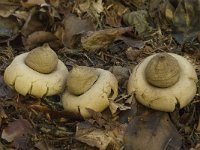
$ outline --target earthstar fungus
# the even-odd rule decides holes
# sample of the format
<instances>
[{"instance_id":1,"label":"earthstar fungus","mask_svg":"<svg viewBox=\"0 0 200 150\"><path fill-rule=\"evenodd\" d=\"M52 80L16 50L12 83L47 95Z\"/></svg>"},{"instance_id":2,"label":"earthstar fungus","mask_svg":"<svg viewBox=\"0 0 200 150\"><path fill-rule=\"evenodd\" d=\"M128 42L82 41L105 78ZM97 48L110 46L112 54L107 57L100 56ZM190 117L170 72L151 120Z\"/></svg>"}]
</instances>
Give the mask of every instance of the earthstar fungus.
<instances>
[{"instance_id":1,"label":"earthstar fungus","mask_svg":"<svg viewBox=\"0 0 200 150\"><path fill-rule=\"evenodd\" d=\"M97 112L101 112L109 106L109 100L113 100L117 97L118 93L118 85L117 80L114 75L110 72L102 69L94 68L83 66L75 66L69 73L67 77L67 88L62 97L62 101L64 109L69 112L80 115L84 118L86 118L90 117L90 115L87 109L88 108L93 110Z\"/></svg>"},{"instance_id":2,"label":"earthstar fungus","mask_svg":"<svg viewBox=\"0 0 200 150\"><path fill-rule=\"evenodd\" d=\"M128 94L134 94L137 100L142 104L153 109L162 111L171 112L175 110L176 105L179 105L180 108L182 108L188 104L192 100L196 93L197 87L196 89L197 77L195 70L191 64L183 57L176 54L170 53L159 53L150 56L145 59L139 64L135 67L129 79L128 84Z\"/></svg>"},{"instance_id":3,"label":"earthstar fungus","mask_svg":"<svg viewBox=\"0 0 200 150\"><path fill-rule=\"evenodd\" d=\"M43 46L35 48L29 52L21 54L15 57L11 64L7 67L4 73L4 77L5 83L12 87L19 93L25 96L25 95L29 94L36 97L41 97L54 95L59 93L63 91L65 86L67 74L68 74L68 71L66 67L63 62L59 60L55 52L46 44L43 45Z\"/></svg>"}]
</instances>

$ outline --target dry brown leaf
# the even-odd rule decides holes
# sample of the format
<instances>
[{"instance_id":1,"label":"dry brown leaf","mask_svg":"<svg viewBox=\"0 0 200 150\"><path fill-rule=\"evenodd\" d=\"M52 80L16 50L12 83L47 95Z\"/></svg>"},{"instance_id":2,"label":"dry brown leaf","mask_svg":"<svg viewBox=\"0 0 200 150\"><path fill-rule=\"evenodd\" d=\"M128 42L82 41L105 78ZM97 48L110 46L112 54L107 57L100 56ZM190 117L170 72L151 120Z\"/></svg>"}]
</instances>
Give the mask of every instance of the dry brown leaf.
<instances>
[{"instance_id":1,"label":"dry brown leaf","mask_svg":"<svg viewBox=\"0 0 200 150\"><path fill-rule=\"evenodd\" d=\"M40 18L39 17L38 15L40 14L36 14L36 8L35 10L34 8L30 10L23 26L21 30L22 35L23 35L26 39L28 35L36 31L40 31L45 29L45 26L44 26L42 21L38 19Z\"/></svg>"},{"instance_id":2,"label":"dry brown leaf","mask_svg":"<svg viewBox=\"0 0 200 150\"><path fill-rule=\"evenodd\" d=\"M103 117L102 113L98 112L95 111L89 108L87 108L87 110L90 114L92 117L93 118L88 121L95 123L93 122L98 123L96 124L100 127L104 127L103 126L105 127L109 122L106 122L108 121L104 118Z\"/></svg>"},{"instance_id":3,"label":"dry brown leaf","mask_svg":"<svg viewBox=\"0 0 200 150\"><path fill-rule=\"evenodd\" d=\"M82 45L85 50L92 51L98 50L106 47L117 37L126 32L131 31L132 31L132 28L130 27L126 27L124 28L114 28L102 30L97 31L93 32L89 32L85 35L87 36L82 37L81 40Z\"/></svg>"},{"instance_id":4,"label":"dry brown leaf","mask_svg":"<svg viewBox=\"0 0 200 150\"><path fill-rule=\"evenodd\" d=\"M80 18L73 15L69 15L65 16L64 20L63 24L64 23L65 30L62 41L65 46L69 48L73 48L73 47L77 46L77 45L80 41L80 37L78 37L82 34L87 32L88 31L93 31L94 29L94 25L88 20L81 20Z\"/></svg>"},{"instance_id":5,"label":"dry brown leaf","mask_svg":"<svg viewBox=\"0 0 200 150\"><path fill-rule=\"evenodd\" d=\"M20 1L21 0L1 0L0 3L0 5L19 5Z\"/></svg>"},{"instance_id":6,"label":"dry brown leaf","mask_svg":"<svg viewBox=\"0 0 200 150\"><path fill-rule=\"evenodd\" d=\"M106 19L106 24L107 24L112 27L121 27L122 26L121 23L121 17L120 16L116 16L114 17L110 15L111 16L107 16Z\"/></svg>"},{"instance_id":7,"label":"dry brown leaf","mask_svg":"<svg viewBox=\"0 0 200 150\"><path fill-rule=\"evenodd\" d=\"M46 141L40 141L35 144L35 148L39 149L40 150L59 150L50 146L49 145Z\"/></svg>"},{"instance_id":8,"label":"dry brown leaf","mask_svg":"<svg viewBox=\"0 0 200 150\"><path fill-rule=\"evenodd\" d=\"M172 35L179 44L182 44L186 42L191 42L196 38L199 31L200 31L199 19L200 11L199 13L200 4L199 0L192 0L194 1L188 0L165 0L167 1L159 0L150 0L149 5L150 5L149 10L149 12L150 16L154 18L154 22L156 23L160 23L161 24L161 28L165 29L169 27L170 26L171 27Z\"/></svg>"},{"instance_id":9,"label":"dry brown leaf","mask_svg":"<svg viewBox=\"0 0 200 150\"><path fill-rule=\"evenodd\" d=\"M98 19L100 16L100 12L101 14L104 10L104 6L103 8L104 2L103 4L102 0L93 1L91 0L87 0L83 2L78 4L79 8L75 8L78 10L76 11L80 13L84 13L86 12L91 16L92 16L94 20Z\"/></svg>"},{"instance_id":10,"label":"dry brown leaf","mask_svg":"<svg viewBox=\"0 0 200 150\"><path fill-rule=\"evenodd\" d=\"M19 6L15 5L14 6L12 5L4 5L0 4L0 16L3 17L8 17L14 13L15 11Z\"/></svg>"},{"instance_id":11,"label":"dry brown leaf","mask_svg":"<svg viewBox=\"0 0 200 150\"><path fill-rule=\"evenodd\" d=\"M129 47L126 51L126 55L129 60L134 61L138 58L142 51L139 50L135 48Z\"/></svg>"},{"instance_id":12,"label":"dry brown leaf","mask_svg":"<svg viewBox=\"0 0 200 150\"><path fill-rule=\"evenodd\" d=\"M34 32L28 36L29 37L23 39L23 43L26 49L32 49L38 46L40 46L44 43L48 43L50 46L51 47L54 49L56 49L62 46L62 44L53 33L44 31L38 31Z\"/></svg>"},{"instance_id":13,"label":"dry brown leaf","mask_svg":"<svg viewBox=\"0 0 200 150\"><path fill-rule=\"evenodd\" d=\"M123 104L117 103L113 101L109 101L109 108L112 114L115 114L116 113L118 109L122 111L132 109L128 106L126 106Z\"/></svg>"},{"instance_id":14,"label":"dry brown leaf","mask_svg":"<svg viewBox=\"0 0 200 150\"><path fill-rule=\"evenodd\" d=\"M101 14L99 13L103 12L104 9L102 0L97 0L95 3L95 1L91 1L92 3L92 5L93 9L98 13L96 14Z\"/></svg>"},{"instance_id":15,"label":"dry brown leaf","mask_svg":"<svg viewBox=\"0 0 200 150\"><path fill-rule=\"evenodd\" d=\"M169 22L173 20L174 14L175 9L171 3L168 2L170 1L166 1L165 6L164 14L166 18Z\"/></svg>"},{"instance_id":16,"label":"dry brown leaf","mask_svg":"<svg viewBox=\"0 0 200 150\"><path fill-rule=\"evenodd\" d=\"M24 0L26 1L22 0L21 1L21 5L26 8L28 8L38 5L46 4L45 0Z\"/></svg>"},{"instance_id":17,"label":"dry brown leaf","mask_svg":"<svg viewBox=\"0 0 200 150\"><path fill-rule=\"evenodd\" d=\"M15 97L13 96L17 93L16 92L6 85L4 81L3 76L0 75L0 98L10 98Z\"/></svg>"},{"instance_id":18,"label":"dry brown leaf","mask_svg":"<svg viewBox=\"0 0 200 150\"><path fill-rule=\"evenodd\" d=\"M8 124L8 127L4 128L2 132L1 138L4 139L9 142L12 142L12 145L17 148L20 149L24 150L29 149L31 148L30 141L30 137L34 132L31 125L27 120L23 119L19 119L15 121Z\"/></svg>"},{"instance_id":19,"label":"dry brown leaf","mask_svg":"<svg viewBox=\"0 0 200 150\"><path fill-rule=\"evenodd\" d=\"M194 147L196 148L190 148L190 150L200 150L200 143L199 143Z\"/></svg>"},{"instance_id":20,"label":"dry brown leaf","mask_svg":"<svg viewBox=\"0 0 200 150\"><path fill-rule=\"evenodd\" d=\"M118 37L116 40L118 40L122 41L129 47L138 48L139 49L144 48L145 44L144 41L140 40L127 37L123 36Z\"/></svg>"},{"instance_id":21,"label":"dry brown leaf","mask_svg":"<svg viewBox=\"0 0 200 150\"><path fill-rule=\"evenodd\" d=\"M41 112L42 113L47 114L51 117L50 118L54 119L61 118L71 118L79 120L84 119L81 116L73 113L68 112L63 110L59 111L58 110L54 110L50 108L46 105L42 104L39 103L41 102L38 102L31 104L27 106L26 104L26 106L27 108L32 109L37 112Z\"/></svg>"},{"instance_id":22,"label":"dry brown leaf","mask_svg":"<svg viewBox=\"0 0 200 150\"><path fill-rule=\"evenodd\" d=\"M4 145L0 142L0 149L3 150L15 150L11 148L9 149Z\"/></svg>"},{"instance_id":23,"label":"dry brown leaf","mask_svg":"<svg viewBox=\"0 0 200 150\"><path fill-rule=\"evenodd\" d=\"M75 137L77 140L87 144L93 147L96 147L101 150L106 150L109 146L109 149L114 150L118 150L122 147L123 135L126 125L120 125L122 126L115 127L111 130L106 130L97 128L94 126L86 122L82 122L77 124L76 133Z\"/></svg>"},{"instance_id":24,"label":"dry brown leaf","mask_svg":"<svg viewBox=\"0 0 200 150\"><path fill-rule=\"evenodd\" d=\"M122 23L121 25L122 15L129 9L127 8L119 2L112 0L110 0L106 2L106 4L108 7L107 6L106 17L106 23L112 27L121 27Z\"/></svg>"},{"instance_id":25,"label":"dry brown leaf","mask_svg":"<svg viewBox=\"0 0 200 150\"><path fill-rule=\"evenodd\" d=\"M135 117L138 112L138 103L137 103L135 98L132 94L130 97L128 97L125 103L131 104L130 105L130 109L120 112L119 117L119 121L122 123L128 123L130 119Z\"/></svg>"},{"instance_id":26,"label":"dry brown leaf","mask_svg":"<svg viewBox=\"0 0 200 150\"><path fill-rule=\"evenodd\" d=\"M50 7L50 5L47 10L44 10L48 12L49 18L52 18L50 19L53 24L54 19L60 19L61 21L62 18L59 12L59 9L54 7Z\"/></svg>"},{"instance_id":27,"label":"dry brown leaf","mask_svg":"<svg viewBox=\"0 0 200 150\"><path fill-rule=\"evenodd\" d=\"M128 68L120 66L113 66L108 70L111 71L113 73L118 81L118 84L122 85L123 84L128 80L129 76L129 72Z\"/></svg>"},{"instance_id":28,"label":"dry brown leaf","mask_svg":"<svg viewBox=\"0 0 200 150\"><path fill-rule=\"evenodd\" d=\"M19 119L13 122L9 123L8 127L4 128L2 132L1 138L2 138L9 142L14 142L12 141L18 140L16 139L22 136L28 136L28 134L32 134L33 132L31 124L26 120L24 119Z\"/></svg>"},{"instance_id":29,"label":"dry brown leaf","mask_svg":"<svg viewBox=\"0 0 200 150\"><path fill-rule=\"evenodd\" d=\"M91 1L87 0L83 2L78 4L79 8L82 14L83 13L84 13L88 11L90 7L91 3Z\"/></svg>"},{"instance_id":30,"label":"dry brown leaf","mask_svg":"<svg viewBox=\"0 0 200 150\"><path fill-rule=\"evenodd\" d=\"M150 0L149 3L149 15L154 18L155 16L156 18L159 11L159 7L157 6L161 6L162 3L163 5L163 0Z\"/></svg>"},{"instance_id":31,"label":"dry brown leaf","mask_svg":"<svg viewBox=\"0 0 200 150\"><path fill-rule=\"evenodd\" d=\"M49 150L49 146L43 141L39 141L39 142L35 144L35 147L40 150Z\"/></svg>"},{"instance_id":32,"label":"dry brown leaf","mask_svg":"<svg viewBox=\"0 0 200 150\"><path fill-rule=\"evenodd\" d=\"M181 137L176 129L171 122L169 117L167 113L152 111L154 112L144 114L140 116L135 117L129 124L125 133L124 139L125 145L126 150L131 150L135 149L146 150L147 148L151 148L153 150L159 150L163 149L172 150L179 150L181 146L182 142L181 141Z\"/></svg>"},{"instance_id":33,"label":"dry brown leaf","mask_svg":"<svg viewBox=\"0 0 200 150\"><path fill-rule=\"evenodd\" d=\"M19 31L19 25L16 18L12 16L7 18L0 17L0 40L1 44L3 42L8 42L6 41L11 40L13 39L18 35Z\"/></svg>"},{"instance_id":34,"label":"dry brown leaf","mask_svg":"<svg viewBox=\"0 0 200 150\"><path fill-rule=\"evenodd\" d=\"M86 133L80 133L83 132L83 131L80 130L82 129L77 129L76 139L93 147L96 147L100 149L101 150L105 150L110 143L113 142L114 142L112 138L107 136L107 135L103 134L105 133L99 129L93 129L92 131L92 127L91 130L90 128L88 132L87 130L84 131Z\"/></svg>"},{"instance_id":35,"label":"dry brown leaf","mask_svg":"<svg viewBox=\"0 0 200 150\"><path fill-rule=\"evenodd\" d=\"M61 1L59 0L49 0L49 2L52 6L57 7L59 6Z\"/></svg>"},{"instance_id":36,"label":"dry brown leaf","mask_svg":"<svg viewBox=\"0 0 200 150\"><path fill-rule=\"evenodd\" d=\"M190 42L194 40L197 36L197 35L200 30L200 23L199 19L200 11L199 12L200 5L200 1L198 0L192 0L194 1L186 0L177 1L179 0L175 1L178 3L177 8L175 5L174 9L172 21L172 24L171 24L173 32L173 36L179 44L183 44L185 42Z\"/></svg>"},{"instance_id":37,"label":"dry brown leaf","mask_svg":"<svg viewBox=\"0 0 200 150\"><path fill-rule=\"evenodd\" d=\"M13 17L14 16L21 20L25 20L24 21L28 19L29 16L29 12L22 10L17 10L13 13Z\"/></svg>"}]
</instances>

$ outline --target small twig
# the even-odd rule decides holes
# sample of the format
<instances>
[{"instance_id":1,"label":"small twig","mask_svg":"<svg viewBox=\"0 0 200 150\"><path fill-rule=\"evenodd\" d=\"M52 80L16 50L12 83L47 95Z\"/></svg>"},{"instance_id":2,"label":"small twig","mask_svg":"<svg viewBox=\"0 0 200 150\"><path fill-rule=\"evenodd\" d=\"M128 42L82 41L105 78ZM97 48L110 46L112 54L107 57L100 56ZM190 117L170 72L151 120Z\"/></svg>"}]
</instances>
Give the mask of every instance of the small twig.
<instances>
[{"instance_id":1,"label":"small twig","mask_svg":"<svg viewBox=\"0 0 200 150\"><path fill-rule=\"evenodd\" d=\"M83 56L86 57L93 66L96 65L94 63L87 54L83 53Z\"/></svg>"},{"instance_id":2,"label":"small twig","mask_svg":"<svg viewBox=\"0 0 200 150\"><path fill-rule=\"evenodd\" d=\"M113 55L113 56L109 54L105 53L102 53L102 54L111 58L114 58L119 60L123 62L126 62L124 60L120 58Z\"/></svg>"},{"instance_id":3,"label":"small twig","mask_svg":"<svg viewBox=\"0 0 200 150\"><path fill-rule=\"evenodd\" d=\"M169 144L172 140L172 138L170 138L166 144L163 150L166 150Z\"/></svg>"},{"instance_id":4,"label":"small twig","mask_svg":"<svg viewBox=\"0 0 200 150\"><path fill-rule=\"evenodd\" d=\"M132 95L123 95L123 96L115 100L115 102L118 102L131 96Z\"/></svg>"}]
</instances>

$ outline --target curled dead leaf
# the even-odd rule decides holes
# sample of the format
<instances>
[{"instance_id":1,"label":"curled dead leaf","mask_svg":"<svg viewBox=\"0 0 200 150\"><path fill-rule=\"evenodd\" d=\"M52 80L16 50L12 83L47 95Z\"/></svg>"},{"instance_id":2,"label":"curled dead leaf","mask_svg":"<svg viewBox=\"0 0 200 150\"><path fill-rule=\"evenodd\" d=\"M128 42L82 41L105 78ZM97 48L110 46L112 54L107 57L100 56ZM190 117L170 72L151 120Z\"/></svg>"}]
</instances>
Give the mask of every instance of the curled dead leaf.
<instances>
[{"instance_id":1,"label":"curled dead leaf","mask_svg":"<svg viewBox=\"0 0 200 150\"><path fill-rule=\"evenodd\" d=\"M122 28L123 27L119 28L114 28L102 30L92 32L88 32L85 36L81 38L81 42L84 49L89 51L93 51L101 49L107 47L115 38L124 33L130 31L132 31L132 27L128 27Z\"/></svg>"},{"instance_id":2,"label":"curled dead leaf","mask_svg":"<svg viewBox=\"0 0 200 150\"><path fill-rule=\"evenodd\" d=\"M118 126L120 127L115 127L111 130L106 130L97 128L94 126L86 122L81 122L83 123L78 123L76 129L76 133L75 137L77 140L87 144L93 147L96 147L101 150L106 150L109 146L109 149L114 150L118 150L122 147L123 135L124 131L126 126L124 125Z\"/></svg>"},{"instance_id":3,"label":"curled dead leaf","mask_svg":"<svg viewBox=\"0 0 200 150\"><path fill-rule=\"evenodd\" d=\"M48 43L53 49L56 49L62 46L62 44L53 33L44 31L37 31L35 32L31 33L33 34L28 35L28 37L23 39L23 43L26 49L32 49L36 47L40 46L44 43Z\"/></svg>"}]
</instances>

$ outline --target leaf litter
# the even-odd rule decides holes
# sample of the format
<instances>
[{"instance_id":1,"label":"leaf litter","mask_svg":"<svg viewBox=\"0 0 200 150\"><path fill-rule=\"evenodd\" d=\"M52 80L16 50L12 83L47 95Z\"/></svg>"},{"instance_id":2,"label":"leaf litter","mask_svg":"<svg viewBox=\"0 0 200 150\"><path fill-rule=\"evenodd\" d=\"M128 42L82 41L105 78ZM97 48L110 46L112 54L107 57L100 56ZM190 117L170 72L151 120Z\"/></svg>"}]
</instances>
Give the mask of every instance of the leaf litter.
<instances>
[{"instance_id":1,"label":"leaf litter","mask_svg":"<svg viewBox=\"0 0 200 150\"><path fill-rule=\"evenodd\" d=\"M133 119L128 126L126 130L124 138L125 144L125 146L127 150L138 149L144 150L148 147L150 147L155 150L166 149L176 150L180 149L182 140L182 137L181 137L176 129L170 121L170 120L167 114L162 112L150 112L134 118ZM142 145L141 143L142 140Z\"/></svg>"},{"instance_id":2,"label":"leaf litter","mask_svg":"<svg viewBox=\"0 0 200 150\"><path fill-rule=\"evenodd\" d=\"M200 113L199 108L200 103L199 91L191 104L185 108L168 114L149 110L138 103L134 96L127 95L126 87L130 72L141 60L150 55L159 52L172 52L182 55L192 61L200 78L200 65L199 60L200 56L199 11L200 5L198 0L191 1L187 0L141 0L115 1L111 0L107 1L99 0L95 1L89 0L70 1L58 0L46 0L35 1L29 0L25 1L21 0L4 0L0 2L0 14L1 18L0 29L0 100L0 121L1 133L0 149L62 149L92 150L93 149L133 149L137 148L144 149L147 147L154 149L169 149L198 150L200 141L199 130L199 117ZM26 52L47 42L55 51L69 69L75 64L102 68L111 71L117 78L119 82L119 95L115 101L110 102L110 108L101 113L97 113L92 110L87 110L92 114L92 118L84 120L78 116L74 116L63 110L59 95L55 96L38 99L30 96L21 96L3 83L3 73L5 69L11 62L16 55ZM128 20L123 18L128 15Z\"/></svg>"}]
</instances>

